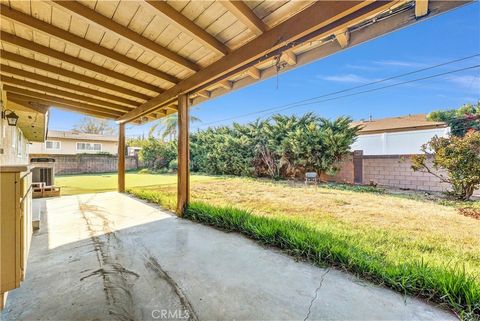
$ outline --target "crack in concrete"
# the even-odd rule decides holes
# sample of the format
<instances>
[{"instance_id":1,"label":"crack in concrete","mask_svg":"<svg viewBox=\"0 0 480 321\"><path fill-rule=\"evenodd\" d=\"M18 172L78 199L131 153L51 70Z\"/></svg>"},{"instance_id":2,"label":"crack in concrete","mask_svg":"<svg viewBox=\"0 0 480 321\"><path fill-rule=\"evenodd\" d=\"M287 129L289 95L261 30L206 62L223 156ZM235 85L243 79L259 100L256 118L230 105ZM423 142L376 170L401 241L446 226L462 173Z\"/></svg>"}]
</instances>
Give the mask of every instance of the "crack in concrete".
<instances>
[{"instance_id":1,"label":"crack in concrete","mask_svg":"<svg viewBox=\"0 0 480 321\"><path fill-rule=\"evenodd\" d=\"M308 311L303 321L306 321L310 316L312 307L318 296L318 293L323 284L325 278L328 273L329 273L330 269L327 269L325 273L321 276L321 281L320 279L319 285L316 289L314 293L314 295L311 301L309 306Z\"/></svg>"}]
</instances>

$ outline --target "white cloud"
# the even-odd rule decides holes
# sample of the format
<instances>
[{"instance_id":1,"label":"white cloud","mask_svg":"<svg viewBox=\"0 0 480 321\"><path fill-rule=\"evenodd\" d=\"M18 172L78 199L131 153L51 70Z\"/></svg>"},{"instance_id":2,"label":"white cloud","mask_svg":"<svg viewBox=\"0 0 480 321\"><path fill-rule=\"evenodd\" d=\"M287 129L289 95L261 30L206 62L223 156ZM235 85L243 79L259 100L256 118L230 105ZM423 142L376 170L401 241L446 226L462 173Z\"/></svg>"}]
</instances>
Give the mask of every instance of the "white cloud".
<instances>
[{"instance_id":1,"label":"white cloud","mask_svg":"<svg viewBox=\"0 0 480 321\"><path fill-rule=\"evenodd\" d=\"M379 79L372 79L356 75L357 74L344 74L342 75L321 76L319 76L319 78L324 80L337 82L348 83L365 83L375 81Z\"/></svg>"},{"instance_id":2,"label":"white cloud","mask_svg":"<svg viewBox=\"0 0 480 321\"><path fill-rule=\"evenodd\" d=\"M426 64L417 62L410 61L396 60L382 60L380 61L374 61L374 63L380 65L388 67L401 67L416 68L428 66Z\"/></svg>"},{"instance_id":3,"label":"white cloud","mask_svg":"<svg viewBox=\"0 0 480 321\"><path fill-rule=\"evenodd\" d=\"M470 91L475 92L478 94L480 93L480 75L460 75L462 76L456 75L452 75L454 76L449 76L448 80L456 84L466 90Z\"/></svg>"},{"instance_id":4,"label":"white cloud","mask_svg":"<svg viewBox=\"0 0 480 321\"><path fill-rule=\"evenodd\" d=\"M363 65L347 64L346 67L348 68L360 70L367 71L375 71L379 69L379 67L376 67Z\"/></svg>"}]
</instances>

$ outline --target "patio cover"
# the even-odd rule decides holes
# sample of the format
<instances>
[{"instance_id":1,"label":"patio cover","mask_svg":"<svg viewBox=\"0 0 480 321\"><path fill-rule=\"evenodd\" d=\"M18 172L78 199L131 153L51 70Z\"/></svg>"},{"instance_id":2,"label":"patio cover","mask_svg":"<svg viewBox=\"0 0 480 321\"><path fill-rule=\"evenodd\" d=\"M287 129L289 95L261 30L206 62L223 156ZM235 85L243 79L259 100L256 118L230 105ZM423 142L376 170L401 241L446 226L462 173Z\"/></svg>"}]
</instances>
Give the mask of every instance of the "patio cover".
<instances>
[{"instance_id":1,"label":"patio cover","mask_svg":"<svg viewBox=\"0 0 480 321\"><path fill-rule=\"evenodd\" d=\"M187 94L190 106L314 60L318 59L425 18L462 5L464 1L271 1L51 1L1 0L1 80L8 102L52 106L119 121L138 123L160 118L177 111L179 94Z\"/></svg>"},{"instance_id":2,"label":"patio cover","mask_svg":"<svg viewBox=\"0 0 480 321\"><path fill-rule=\"evenodd\" d=\"M1 20L0 43L0 79L7 107L30 108L38 111L53 106L105 118L116 120L119 124L118 190L125 192L125 122L141 123L161 118L178 111L178 176L177 211L181 216L189 199L189 123L188 111L190 106L315 60L459 6L469 1L394 0L390 1L143 1L67 1L1 0L0 7Z\"/></svg>"}]
</instances>

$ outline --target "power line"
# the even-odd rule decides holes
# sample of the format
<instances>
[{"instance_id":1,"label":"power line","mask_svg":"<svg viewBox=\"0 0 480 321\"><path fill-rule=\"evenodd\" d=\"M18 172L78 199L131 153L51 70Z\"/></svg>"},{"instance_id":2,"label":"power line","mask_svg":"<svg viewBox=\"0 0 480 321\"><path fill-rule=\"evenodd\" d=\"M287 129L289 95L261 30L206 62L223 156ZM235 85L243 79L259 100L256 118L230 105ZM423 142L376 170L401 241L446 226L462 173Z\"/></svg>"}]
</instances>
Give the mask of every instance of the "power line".
<instances>
[{"instance_id":1,"label":"power line","mask_svg":"<svg viewBox=\"0 0 480 321\"><path fill-rule=\"evenodd\" d=\"M281 111L292 108L309 105L338 99L357 95L376 91L392 87L401 85L415 82L433 78L450 74L467 70L478 68L480 67L480 64L450 71L433 75L414 79L406 81L385 86L371 89L350 94L335 97L328 99L300 104L277 110L277 111Z\"/></svg>"},{"instance_id":2,"label":"power line","mask_svg":"<svg viewBox=\"0 0 480 321\"><path fill-rule=\"evenodd\" d=\"M364 91L352 94L336 97L321 101L317 101L318 99L346 92L365 87L370 86L406 76L436 68L455 63L480 56L480 54L473 55L449 61L443 63L402 74L390 77L364 84L329 93L322 95L298 101L283 105L267 108L262 110L234 116L203 124L198 127L205 127L217 123L263 113L275 110L281 110L308 105L308 102L316 103L350 96L355 94L359 94L404 84L440 76L469 69L477 68L479 65L447 72L426 77L412 80L378 88L378 89Z\"/></svg>"}]
</instances>

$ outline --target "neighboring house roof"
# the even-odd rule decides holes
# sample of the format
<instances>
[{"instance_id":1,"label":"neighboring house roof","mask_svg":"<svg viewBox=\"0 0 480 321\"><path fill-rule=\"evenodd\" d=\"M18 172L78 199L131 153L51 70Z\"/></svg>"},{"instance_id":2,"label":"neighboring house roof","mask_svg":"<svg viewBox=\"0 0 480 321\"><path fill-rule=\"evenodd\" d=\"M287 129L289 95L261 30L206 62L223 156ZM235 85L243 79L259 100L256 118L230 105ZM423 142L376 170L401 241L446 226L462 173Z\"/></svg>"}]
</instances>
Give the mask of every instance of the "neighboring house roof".
<instances>
[{"instance_id":1,"label":"neighboring house roof","mask_svg":"<svg viewBox=\"0 0 480 321\"><path fill-rule=\"evenodd\" d=\"M78 140L99 141L118 141L118 137L111 135L107 135L95 134L83 133L76 131L63 131L49 130L48 133L47 139L59 138L68 139Z\"/></svg>"},{"instance_id":2,"label":"neighboring house roof","mask_svg":"<svg viewBox=\"0 0 480 321\"><path fill-rule=\"evenodd\" d=\"M389 132L411 131L418 130L422 130L438 128L444 128L448 126L445 122L431 121L426 119L427 114L418 114L416 115L410 115L395 117L385 118L376 120L360 121L356 121L352 122L352 125L359 125L363 128L359 132L360 135Z\"/></svg>"}]
</instances>

